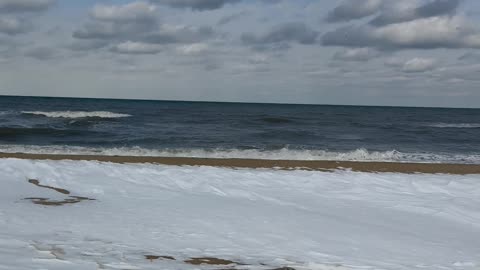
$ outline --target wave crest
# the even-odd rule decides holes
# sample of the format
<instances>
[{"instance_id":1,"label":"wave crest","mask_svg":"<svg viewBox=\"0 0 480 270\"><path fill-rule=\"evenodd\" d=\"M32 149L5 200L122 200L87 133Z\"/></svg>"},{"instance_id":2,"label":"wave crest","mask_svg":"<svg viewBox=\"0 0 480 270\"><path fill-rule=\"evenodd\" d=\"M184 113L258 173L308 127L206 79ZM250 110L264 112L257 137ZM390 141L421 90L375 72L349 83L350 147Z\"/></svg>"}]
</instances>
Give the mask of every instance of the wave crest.
<instances>
[{"instance_id":1,"label":"wave crest","mask_svg":"<svg viewBox=\"0 0 480 270\"><path fill-rule=\"evenodd\" d=\"M22 114L31 115L41 116L53 118L68 118L72 119L85 118L120 118L131 117L132 115L127 114L117 113L106 111L54 111L50 112L36 111L22 111Z\"/></svg>"},{"instance_id":2,"label":"wave crest","mask_svg":"<svg viewBox=\"0 0 480 270\"><path fill-rule=\"evenodd\" d=\"M235 159L257 159L280 160L314 160L347 161L382 162L401 162L424 163L445 163L468 164L480 164L480 154L448 154L426 153L407 153L394 150L388 151L369 151L365 149L359 149L347 152L340 152L320 150L297 150L285 148L277 150L264 150L248 149L244 150L236 149L148 149L136 147L100 148L72 146L40 146L18 145L0 145L0 152L7 153L51 154L68 155L93 155L116 156L136 156L159 157L179 157L202 158Z\"/></svg>"}]
</instances>

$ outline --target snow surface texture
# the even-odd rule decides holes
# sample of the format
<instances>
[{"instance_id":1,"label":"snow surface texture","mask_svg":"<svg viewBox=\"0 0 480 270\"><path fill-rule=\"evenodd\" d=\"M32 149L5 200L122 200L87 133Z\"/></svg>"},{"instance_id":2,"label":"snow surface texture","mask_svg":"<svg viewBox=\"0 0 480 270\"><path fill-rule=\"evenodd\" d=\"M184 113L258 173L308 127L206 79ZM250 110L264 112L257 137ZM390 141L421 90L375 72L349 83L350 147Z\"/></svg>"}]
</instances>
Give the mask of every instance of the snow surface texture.
<instances>
[{"instance_id":1,"label":"snow surface texture","mask_svg":"<svg viewBox=\"0 0 480 270\"><path fill-rule=\"evenodd\" d=\"M168 166L141 164L126 165L94 162L0 159L0 269L70 269L272 269L289 266L298 269L337 269L480 269L480 176L378 174L341 171L331 173L302 171L289 171ZM193 257L213 257L237 262L245 265L216 266L212 265L191 265L183 261ZM24 198L39 197L61 202L70 196L82 196L94 199L58 206L45 206ZM173 256L176 260L161 259L148 261L144 255ZM65 194L42 186L61 188L72 192ZM39 185L34 184L30 179L38 179Z\"/></svg>"}]
</instances>

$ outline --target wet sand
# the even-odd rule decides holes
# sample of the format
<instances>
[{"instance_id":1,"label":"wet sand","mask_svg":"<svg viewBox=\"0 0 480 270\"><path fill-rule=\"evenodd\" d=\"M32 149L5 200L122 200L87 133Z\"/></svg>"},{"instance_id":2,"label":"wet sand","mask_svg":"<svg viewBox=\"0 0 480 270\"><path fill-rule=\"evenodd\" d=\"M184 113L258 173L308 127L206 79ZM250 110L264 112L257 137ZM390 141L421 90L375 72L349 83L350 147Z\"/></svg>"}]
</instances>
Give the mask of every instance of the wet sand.
<instances>
[{"instance_id":1,"label":"wet sand","mask_svg":"<svg viewBox=\"0 0 480 270\"><path fill-rule=\"evenodd\" d=\"M328 171L340 169L346 169L361 172L374 172L413 173L434 173L463 175L468 174L480 174L480 165L474 164L441 164L419 163L367 162L335 161L310 161L288 160L267 160L245 159L221 159L199 158L161 157L129 156L105 156L83 155L59 155L37 154L9 153L0 153L0 158L13 158L39 160L77 160L96 161L118 163L150 163L166 165L187 166L208 166L238 168L275 168L287 170L299 169L323 171Z\"/></svg>"}]
</instances>

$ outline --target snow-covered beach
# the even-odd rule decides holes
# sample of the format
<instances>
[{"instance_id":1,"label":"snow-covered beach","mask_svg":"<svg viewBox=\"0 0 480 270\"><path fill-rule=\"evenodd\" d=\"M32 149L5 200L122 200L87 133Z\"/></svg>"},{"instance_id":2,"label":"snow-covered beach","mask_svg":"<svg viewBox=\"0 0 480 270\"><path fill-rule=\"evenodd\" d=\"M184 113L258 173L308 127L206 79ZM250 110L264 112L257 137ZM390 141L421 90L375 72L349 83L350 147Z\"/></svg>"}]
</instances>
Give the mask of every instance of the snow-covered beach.
<instances>
[{"instance_id":1,"label":"snow-covered beach","mask_svg":"<svg viewBox=\"0 0 480 270\"><path fill-rule=\"evenodd\" d=\"M92 161L50 161L11 159L0 159L0 269L273 269L289 267L299 270L306 269L479 269L480 262L480 175L373 173L342 171L327 172L297 170L289 171L270 169L242 169L190 166L172 166L148 164L120 164ZM212 258L203 261L195 258Z\"/></svg>"}]
</instances>

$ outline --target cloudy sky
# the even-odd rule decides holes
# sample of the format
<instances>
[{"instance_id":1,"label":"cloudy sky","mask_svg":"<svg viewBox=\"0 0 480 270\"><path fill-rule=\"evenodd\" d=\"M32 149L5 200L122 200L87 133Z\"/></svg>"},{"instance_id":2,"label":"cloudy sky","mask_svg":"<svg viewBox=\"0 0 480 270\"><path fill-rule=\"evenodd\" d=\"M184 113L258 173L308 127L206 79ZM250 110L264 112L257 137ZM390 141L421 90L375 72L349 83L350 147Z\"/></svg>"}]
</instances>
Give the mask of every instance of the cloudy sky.
<instances>
[{"instance_id":1,"label":"cloudy sky","mask_svg":"<svg viewBox=\"0 0 480 270\"><path fill-rule=\"evenodd\" d=\"M480 1L474 0L200 0L0 0L0 94L19 95L96 97L155 99L337 104L480 107Z\"/></svg>"}]
</instances>

